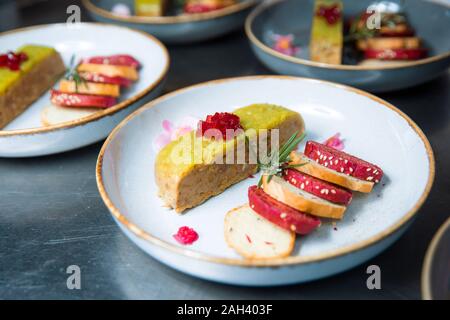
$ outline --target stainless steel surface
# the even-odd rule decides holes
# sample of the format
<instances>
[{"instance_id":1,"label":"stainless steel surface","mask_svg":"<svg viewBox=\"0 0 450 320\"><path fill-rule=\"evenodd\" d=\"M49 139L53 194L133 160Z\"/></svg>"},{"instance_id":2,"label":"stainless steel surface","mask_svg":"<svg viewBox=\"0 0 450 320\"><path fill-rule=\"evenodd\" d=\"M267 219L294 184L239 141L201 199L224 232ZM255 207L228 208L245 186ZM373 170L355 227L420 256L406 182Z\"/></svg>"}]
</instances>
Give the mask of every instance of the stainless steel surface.
<instances>
[{"instance_id":1,"label":"stainless steel surface","mask_svg":"<svg viewBox=\"0 0 450 320\"><path fill-rule=\"evenodd\" d=\"M435 184L430 196L413 225L402 238L387 251L366 264L340 275L302 285L272 288L251 288L227 286L196 279L165 267L142 252L122 234L111 218L97 191L94 172L98 152L101 144L54 156L26 159L0 159L0 298L7 299L25 298L30 299L56 298L157 299L167 298L182 299L284 299L339 298L397 299L420 298L420 272L426 249L434 233L447 218L450 205L450 165L450 72L433 82L405 91L381 95L385 99L399 107L416 121L429 138L435 152L437 169ZM192 84L208 80L233 76L270 73L253 56L244 34L241 31L214 41L188 46L169 46L172 64L166 88L167 92ZM14 26L21 26L64 21L66 7L76 1L57 0L22 9ZM381 290L368 290L366 269L371 263L381 267ZM81 290L68 290L66 268L70 265L78 265L81 269ZM87 20L87 15L83 13L83 20Z\"/></svg>"}]
</instances>

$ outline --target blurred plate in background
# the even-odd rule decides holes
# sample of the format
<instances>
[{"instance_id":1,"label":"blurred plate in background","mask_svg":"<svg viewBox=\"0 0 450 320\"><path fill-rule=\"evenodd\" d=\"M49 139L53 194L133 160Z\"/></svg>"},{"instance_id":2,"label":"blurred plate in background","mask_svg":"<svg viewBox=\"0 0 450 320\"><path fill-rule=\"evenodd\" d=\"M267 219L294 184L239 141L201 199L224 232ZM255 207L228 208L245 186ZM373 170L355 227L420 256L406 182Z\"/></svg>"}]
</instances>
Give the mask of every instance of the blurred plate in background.
<instances>
[{"instance_id":1,"label":"blurred plate in background","mask_svg":"<svg viewBox=\"0 0 450 320\"><path fill-rule=\"evenodd\" d=\"M129 54L139 60L142 65L139 75L140 79L124 92L117 105L104 109L85 117L55 125L42 127L41 120L41 110L50 104L50 92L46 93L33 103L29 108L0 131L0 157L25 157L46 155L71 150L91 144L105 138L116 125L125 117L140 106L158 96L160 92L169 67L169 56L165 47L155 38L147 34L119 26L90 23L81 23L73 25L63 23L36 26L10 31L0 34L0 49L5 50L15 50L25 44L35 44L53 47L60 53L66 66L70 66L70 61L73 55L78 59L98 55Z\"/></svg>"},{"instance_id":2,"label":"blurred plate in background","mask_svg":"<svg viewBox=\"0 0 450 320\"><path fill-rule=\"evenodd\" d=\"M433 238L427 251L422 272L422 298L428 300L450 300L450 217L439 229Z\"/></svg>"},{"instance_id":3,"label":"blurred plate in background","mask_svg":"<svg viewBox=\"0 0 450 320\"><path fill-rule=\"evenodd\" d=\"M245 19L252 8L256 5L259 0L241 0L237 3L228 7L205 13L191 14L184 14L175 16L146 17L140 16L120 16L111 12L112 8L118 2L111 0L83 0L82 2L95 21L122 25L141 30L149 33L166 43L189 43L211 39L226 34L243 26ZM134 0L122 0L121 2L130 8L134 8Z\"/></svg>"},{"instance_id":4,"label":"blurred plate in background","mask_svg":"<svg viewBox=\"0 0 450 320\"><path fill-rule=\"evenodd\" d=\"M411 24L415 28L417 35L423 39L426 47L430 50L430 58L398 64L381 66L340 65L309 61L309 42L311 29L314 0L278 0L264 3L256 8L247 18L245 29L253 50L260 61L274 71L281 74L310 77L337 82L358 87L365 90L376 92L381 92L402 89L423 83L438 76L447 70L450 65L450 4L439 4L423 0L393 1L402 4L401 8L406 14ZM296 56L291 56L280 53L272 48L272 38L274 34L286 35L291 33L299 41L300 51ZM354 17L365 11L374 0L343 0L345 18Z\"/></svg>"}]
</instances>

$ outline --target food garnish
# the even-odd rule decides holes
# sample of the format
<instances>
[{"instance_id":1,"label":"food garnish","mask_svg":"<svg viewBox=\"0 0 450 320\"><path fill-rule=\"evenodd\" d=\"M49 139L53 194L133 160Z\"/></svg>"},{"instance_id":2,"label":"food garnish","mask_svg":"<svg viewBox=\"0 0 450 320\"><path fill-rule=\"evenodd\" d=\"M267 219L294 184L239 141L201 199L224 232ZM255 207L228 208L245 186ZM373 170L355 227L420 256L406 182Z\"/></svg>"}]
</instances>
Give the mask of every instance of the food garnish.
<instances>
[{"instance_id":1,"label":"food garnish","mask_svg":"<svg viewBox=\"0 0 450 320\"><path fill-rule=\"evenodd\" d=\"M23 52L15 53L11 51L8 52L8 53L0 55L0 68L4 67L9 69L12 71L18 71L20 70L20 66L23 62L28 60L28 56Z\"/></svg>"},{"instance_id":2,"label":"food garnish","mask_svg":"<svg viewBox=\"0 0 450 320\"><path fill-rule=\"evenodd\" d=\"M300 51L300 47L294 45L294 42L295 38L293 34L283 35L275 34L272 36L273 40L273 44L272 48L278 52L289 56L294 56Z\"/></svg>"},{"instance_id":3,"label":"food garnish","mask_svg":"<svg viewBox=\"0 0 450 320\"><path fill-rule=\"evenodd\" d=\"M194 229L187 226L183 226L181 227L180 227L177 233L173 235L174 239L181 244L185 245L189 245L193 244L197 239L198 241L199 236L198 234Z\"/></svg>"},{"instance_id":4,"label":"food garnish","mask_svg":"<svg viewBox=\"0 0 450 320\"><path fill-rule=\"evenodd\" d=\"M336 134L326 140L323 144L325 144L326 145L342 151L345 147L344 142L342 142L345 140L340 138L340 133L336 133Z\"/></svg>"},{"instance_id":5,"label":"food garnish","mask_svg":"<svg viewBox=\"0 0 450 320\"><path fill-rule=\"evenodd\" d=\"M240 118L236 115L231 113L225 112L217 112L213 115L208 115L205 120L206 121L200 120L198 123L197 131L197 135L200 135L209 138L211 137L212 129L218 130L222 133L222 138L225 139L233 138L235 135L227 136L227 130L231 130L235 131L242 128L240 122Z\"/></svg>"},{"instance_id":6,"label":"food garnish","mask_svg":"<svg viewBox=\"0 0 450 320\"><path fill-rule=\"evenodd\" d=\"M328 6L324 4L321 4L316 11L316 16L325 18L328 24L332 25L338 22L341 17L341 9L339 5L337 4L332 4Z\"/></svg>"},{"instance_id":7,"label":"food garnish","mask_svg":"<svg viewBox=\"0 0 450 320\"><path fill-rule=\"evenodd\" d=\"M72 55L71 58L70 62L69 67L64 77L65 79L70 81L74 81L76 90L78 93L78 88L82 85L86 85L86 81L82 76L81 78L80 74L77 69L78 64L75 64L75 59L76 59L75 55Z\"/></svg>"},{"instance_id":8,"label":"food garnish","mask_svg":"<svg viewBox=\"0 0 450 320\"><path fill-rule=\"evenodd\" d=\"M261 176L258 183L258 187L261 187L262 183L263 176L268 176L268 181L269 183L273 175L282 175L283 170L290 168L298 167L303 164L288 164L290 160L290 154L305 137L305 132L299 136L297 136L299 131L295 132L279 150L272 150L269 157L268 157L267 161L261 161L261 159L258 159L258 168L261 172Z\"/></svg>"}]
</instances>

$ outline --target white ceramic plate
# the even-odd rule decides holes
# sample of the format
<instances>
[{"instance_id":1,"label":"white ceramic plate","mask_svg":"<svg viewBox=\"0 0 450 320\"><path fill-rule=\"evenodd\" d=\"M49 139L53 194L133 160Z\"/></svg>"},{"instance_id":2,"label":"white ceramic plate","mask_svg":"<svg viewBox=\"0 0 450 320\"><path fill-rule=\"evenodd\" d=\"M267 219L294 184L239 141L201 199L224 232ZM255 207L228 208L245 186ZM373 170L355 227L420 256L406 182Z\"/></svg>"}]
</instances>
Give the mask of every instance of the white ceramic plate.
<instances>
[{"instance_id":1,"label":"white ceramic plate","mask_svg":"<svg viewBox=\"0 0 450 320\"><path fill-rule=\"evenodd\" d=\"M98 161L97 178L99 189L104 201L120 226L132 241L155 258L178 270L203 278L227 283L247 285L275 285L302 282L327 276L343 271L363 262L379 253L396 240L409 225L414 215L427 197L434 178L434 160L430 145L423 133L405 114L383 100L359 90L327 82L301 78L265 76L239 78L215 81L183 89L155 100L127 118L113 131L102 148ZM322 141L339 131L344 138L347 151L377 164L385 171L385 179L368 195L356 195L343 220L337 223L337 231L328 223L312 234L298 238L296 250L291 257L267 261L245 261L226 245L223 234L223 220L227 211L247 202L247 188L257 182L257 177L247 179L181 216L164 207L157 195L153 169L156 152L151 143L161 131L161 122L166 119L177 123L187 116L202 117L220 111L230 111L249 104L266 102L282 105L301 113L305 119L308 139ZM198 231L201 238L191 246L180 246L171 236L184 224Z\"/></svg>"},{"instance_id":2,"label":"white ceramic plate","mask_svg":"<svg viewBox=\"0 0 450 320\"><path fill-rule=\"evenodd\" d=\"M57 24L38 26L15 30L0 34L0 47L2 51L9 50L15 50L24 44L36 44L54 47L61 55L66 65L69 66L71 57L75 55L78 59L95 55L130 54L138 59L143 66L140 70L140 79L122 95L117 105L84 118L48 127L42 127L40 114L42 109L50 103L50 92L44 95L34 103L21 115L0 131L0 157L22 157L43 155L67 151L93 143L105 138L116 125L126 116L140 106L159 95L169 66L169 58L166 48L155 38L146 34L123 27L90 23L80 23L75 25Z\"/></svg>"}]
</instances>

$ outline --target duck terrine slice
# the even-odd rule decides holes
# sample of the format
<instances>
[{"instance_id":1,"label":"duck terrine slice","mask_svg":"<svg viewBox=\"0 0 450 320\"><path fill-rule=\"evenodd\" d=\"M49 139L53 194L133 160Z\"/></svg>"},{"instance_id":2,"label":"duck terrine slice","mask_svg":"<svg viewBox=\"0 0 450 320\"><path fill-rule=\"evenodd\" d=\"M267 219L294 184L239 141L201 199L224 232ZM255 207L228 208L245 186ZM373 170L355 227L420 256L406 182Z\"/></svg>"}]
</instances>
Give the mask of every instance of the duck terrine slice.
<instances>
[{"instance_id":1,"label":"duck terrine slice","mask_svg":"<svg viewBox=\"0 0 450 320\"><path fill-rule=\"evenodd\" d=\"M7 66L0 66L0 129L4 127L23 112L37 99L52 86L65 71L65 66L58 52L52 48L42 46L26 45L16 51L24 57L22 62L15 68L11 68ZM7 55L14 55L10 53Z\"/></svg>"}]
</instances>

